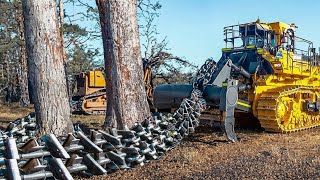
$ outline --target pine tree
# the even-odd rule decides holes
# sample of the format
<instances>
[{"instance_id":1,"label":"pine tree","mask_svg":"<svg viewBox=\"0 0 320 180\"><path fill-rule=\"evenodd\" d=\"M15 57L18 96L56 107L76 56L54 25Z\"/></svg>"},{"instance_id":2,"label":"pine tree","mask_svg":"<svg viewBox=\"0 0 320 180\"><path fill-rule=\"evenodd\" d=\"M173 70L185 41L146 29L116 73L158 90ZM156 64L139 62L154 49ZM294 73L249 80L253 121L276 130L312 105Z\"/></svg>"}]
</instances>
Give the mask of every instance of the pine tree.
<instances>
[{"instance_id":1,"label":"pine tree","mask_svg":"<svg viewBox=\"0 0 320 180\"><path fill-rule=\"evenodd\" d=\"M131 127L136 122L142 121L150 115L149 107L147 101L143 79L143 69L142 65L140 43L137 16L137 0L96 0L99 11L102 34L103 41L106 75L106 79L108 100L106 118L105 123L105 127L113 126L114 127L123 128L126 126Z\"/></svg>"},{"instance_id":2,"label":"pine tree","mask_svg":"<svg viewBox=\"0 0 320 180\"><path fill-rule=\"evenodd\" d=\"M37 122L40 127L43 134L53 133L57 135L64 135L74 130L70 117L70 108L68 100L67 90L62 47L61 41L62 43L59 27L56 8L56 2L53 0L22 0L23 8L26 43L28 59L28 69L33 88L34 102L37 120Z\"/></svg>"}]
</instances>

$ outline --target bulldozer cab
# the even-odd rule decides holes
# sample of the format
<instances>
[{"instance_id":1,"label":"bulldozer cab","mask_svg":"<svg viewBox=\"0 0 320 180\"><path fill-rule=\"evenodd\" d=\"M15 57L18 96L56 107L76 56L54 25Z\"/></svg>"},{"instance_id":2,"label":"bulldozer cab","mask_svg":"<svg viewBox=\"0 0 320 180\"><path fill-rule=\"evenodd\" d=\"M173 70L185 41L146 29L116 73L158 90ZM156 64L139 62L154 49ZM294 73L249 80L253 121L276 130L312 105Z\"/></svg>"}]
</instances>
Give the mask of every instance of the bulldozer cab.
<instances>
[{"instance_id":1,"label":"bulldozer cab","mask_svg":"<svg viewBox=\"0 0 320 180\"><path fill-rule=\"evenodd\" d=\"M262 24L250 24L248 25L239 27L239 30L241 34L241 38L243 42L243 45L244 47L249 46L254 46L260 48L265 48L268 46L274 47L276 46L275 39L276 39L275 32L270 30L267 26L263 26Z\"/></svg>"},{"instance_id":2,"label":"bulldozer cab","mask_svg":"<svg viewBox=\"0 0 320 180\"><path fill-rule=\"evenodd\" d=\"M277 40L276 32L267 24L262 23L258 22L255 22L251 23L228 26L224 28L224 33L225 37L224 41L226 42L226 48L236 49L245 48L265 48L275 47L278 45Z\"/></svg>"},{"instance_id":3,"label":"bulldozer cab","mask_svg":"<svg viewBox=\"0 0 320 180\"><path fill-rule=\"evenodd\" d=\"M300 47L304 46L305 50L311 51L313 47L313 43L305 39L296 36L296 30L297 26L294 24L289 24L281 22L267 23L261 23L258 19L258 21L250 23L235 25L228 26L224 27L224 31L226 47L225 49L253 48L260 48L264 49L277 48L282 47L282 48L292 52L301 52L302 49L299 49L299 45L305 43Z\"/></svg>"},{"instance_id":4,"label":"bulldozer cab","mask_svg":"<svg viewBox=\"0 0 320 180\"><path fill-rule=\"evenodd\" d=\"M303 61L309 64L309 67L319 65L319 59L315 49L312 42L303 38L296 36L296 30L297 26L294 24L289 24L281 22L267 23L261 23L258 19L258 21L250 23L235 25L228 26L224 28L224 32L226 47L222 49L225 58L230 59L235 63L242 66L243 65L245 69L251 73L253 73L254 64L252 64L251 70L247 61L244 65L241 59L244 59L243 54L254 56L257 51L265 51L274 57L282 59L284 58L283 54L285 54L287 61L285 64L290 64L289 60L290 61ZM258 59L256 57L250 58L249 56L249 61L255 61ZM237 62L240 61L240 64ZM272 73L271 71L268 73Z\"/></svg>"}]
</instances>

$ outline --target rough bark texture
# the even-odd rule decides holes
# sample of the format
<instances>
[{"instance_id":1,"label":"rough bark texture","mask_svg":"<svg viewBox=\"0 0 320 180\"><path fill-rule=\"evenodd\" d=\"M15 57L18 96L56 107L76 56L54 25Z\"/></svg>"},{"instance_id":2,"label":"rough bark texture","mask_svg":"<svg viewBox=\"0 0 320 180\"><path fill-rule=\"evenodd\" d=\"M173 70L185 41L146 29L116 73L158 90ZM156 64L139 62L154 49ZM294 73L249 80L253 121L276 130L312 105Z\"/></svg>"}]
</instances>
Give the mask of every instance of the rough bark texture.
<instances>
[{"instance_id":1,"label":"rough bark texture","mask_svg":"<svg viewBox=\"0 0 320 180\"><path fill-rule=\"evenodd\" d=\"M63 0L59 0L59 16L60 28L61 44L63 48L62 47L63 59L63 60L66 65L66 57L65 53L64 40L64 34L63 30L64 31L63 27L64 23L64 15Z\"/></svg>"},{"instance_id":2,"label":"rough bark texture","mask_svg":"<svg viewBox=\"0 0 320 180\"><path fill-rule=\"evenodd\" d=\"M65 74L67 75L67 61L65 49L64 38L64 15L63 0L59 0L59 15L60 33L62 49L63 58ZM66 80L67 90L69 101L71 96L71 95L69 91L69 85L68 78L66 75Z\"/></svg>"},{"instance_id":3,"label":"rough bark texture","mask_svg":"<svg viewBox=\"0 0 320 180\"><path fill-rule=\"evenodd\" d=\"M23 10L25 21L25 32L28 61L28 69L33 89L34 101L37 118L37 122L41 129L41 133L53 133L57 135L65 135L73 130L73 126L70 117L70 109L68 101L66 82L66 77L64 69L62 47L57 15L56 8L56 4L54 0L23 0Z\"/></svg>"},{"instance_id":4,"label":"rough bark texture","mask_svg":"<svg viewBox=\"0 0 320 180\"><path fill-rule=\"evenodd\" d=\"M103 40L106 75L108 101L105 125L105 127L114 127L123 128L126 126L131 127L136 122L141 122L150 115L150 111L147 101L143 80L143 71L140 47L140 42L138 29L137 12L137 0L96 0L99 11L102 32Z\"/></svg>"},{"instance_id":5,"label":"rough bark texture","mask_svg":"<svg viewBox=\"0 0 320 180\"><path fill-rule=\"evenodd\" d=\"M30 104L29 94L28 87L28 80L27 65L27 61L25 43L24 29L23 22L24 22L22 13L21 9L17 10L16 9L17 17L18 15L17 21L19 25L19 29L18 29L20 41L25 44L21 44L20 47L20 51L19 55L20 71L19 83L20 87L20 105L22 106L26 106Z\"/></svg>"}]
</instances>

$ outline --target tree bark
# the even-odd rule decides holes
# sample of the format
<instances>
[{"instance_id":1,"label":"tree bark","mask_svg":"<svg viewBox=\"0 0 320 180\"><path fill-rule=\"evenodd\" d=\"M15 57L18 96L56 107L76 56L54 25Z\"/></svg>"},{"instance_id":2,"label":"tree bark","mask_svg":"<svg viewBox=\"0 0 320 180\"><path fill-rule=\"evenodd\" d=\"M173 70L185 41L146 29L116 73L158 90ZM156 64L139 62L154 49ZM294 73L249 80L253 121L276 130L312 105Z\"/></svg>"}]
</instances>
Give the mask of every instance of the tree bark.
<instances>
[{"instance_id":1,"label":"tree bark","mask_svg":"<svg viewBox=\"0 0 320 180\"><path fill-rule=\"evenodd\" d=\"M60 31L61 41L63 57L64 67L65 72L66 76L66 80L67 90L69 101L71 96L69 89L70 88L69 85L67 70L67 59L65 50L64 35L64 15L63 0L59 0L59 17Z\"/></svg>"},{"instance_id":2,"label":"tree bark","mask_svg":"<svg viewBox=\"0 0 320 180\"><path fill-rule=\"evenodd\" d=\"M28 69L30 78L32 85L34 97L34 103L36 112L37 122L40 127L42 134L53 133L57 135L65 135L68 133L73 131L73 126L70 117L70 108L67 95L66 78L64 67L61 39L57 15L56 8L56 2L53 0L23 0L23 9L25 30L26 44L28 59Z\"/></svg>"},{"instance_id":3,"label":"tree bark","mask_svg":"<svg viewBox=\"0 0 320 180\"><path fill-rule=\"evenodd\" d=\"M66 65L66 56L65 52L64 37L64 13L63 4L63 0L59 0L59 14L60 28L61 44L63 48L62 49L63 57L63 61Z\"/></svg>"},{"instance_id":4,"label":"tree bark","mask_svg":"<svg viewBox=\"0 0 320 180\"><path fill-rule=\"evenodd\" d=\"M107 92L108 98L105 127L115 127L122 129L126 126L131 127L136 122L141 122L150 115L150 112L146 96L143 79L143 70L140 47L140 42L138 29L137 12L137 0L96 0L99 12L103 41L106 76Z\"/></svg>"},{"instance_id":5,"label":"tree bark","mask_svg":"<svg viewBox=\"0 0 320 180\"><path fill-rule=\"evenodd\" d=\"M17 9L16 12L17 16L18 30L19 34L19 38L21 43L19 51L19 61L20 67L19 65L20 73L19 81L20 91L20 105L22 106L26 106L30 104L29 94L28 87L28 80L27 61L25 43L24 29L23 24L24 20L23 19L23 15L21 9Z\"/></svg>"},{"instance_id":6,"label":"tree bark","mask_svg":"<svg viewBox=\"0 0 320 180\"><path fill-rule=\"evenodd\" d=\"M11 100L12 88L10 87L12 87L10 79L11 75L9 60L9 57L8 52L5 52L4 54L4 58L6 73L6 87L7 85L6 92L6 102L9 102L10 104Z\"/></svg>"}]
</instances>

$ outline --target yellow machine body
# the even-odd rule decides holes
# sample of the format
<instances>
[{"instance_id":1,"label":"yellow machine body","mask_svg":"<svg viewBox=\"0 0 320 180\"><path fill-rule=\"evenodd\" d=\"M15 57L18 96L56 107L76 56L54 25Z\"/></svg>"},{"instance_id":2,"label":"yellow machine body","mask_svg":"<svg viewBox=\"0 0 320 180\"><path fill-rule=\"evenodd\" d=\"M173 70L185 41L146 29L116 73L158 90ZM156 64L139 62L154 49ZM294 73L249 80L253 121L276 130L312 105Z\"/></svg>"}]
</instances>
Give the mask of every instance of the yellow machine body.
<instances>
[{"instance_id":1,"label":"yellow machine body","mask_svg":"<svg viewBox=\"0 0 320 180\"><path fill-rule=\"evenodd\" d=\"M82 108L78 107L78 111L80 110L88 114L100 114L105 112L107 103L106 98L107 100L107 96L105 92L106 83L105 80L102 70L92 70L94 71L89 71L85 73L82 73L76 76L76 87L73 99L79 101L79 106L80 104Z\"/></svg>"},{"instance_id":2,"label":"yellow machine body","mask_svg":"<svg viewBox=\"0 0 320 180\"><path fill-rule=\"evenodd\" d=\"M232 46L222 49L223 53L245 50L255 49L256 53L271 65L272 73L258 73L258 67L252 75L252 88L245 91L239 94L239 100L244 99L249 103L244 103L238 100L238 105L250 107L252 113L259 121L262 127L268 131L277 132L288 132L300 130L313 127L320 125L320 89L319 56L315 51L312 42L295 36L296 25L292 24L287 24L282 22L268 23L270 24L258 22L239 25L239 27L246 30L252 26L256 27L253 44L244 44L241 48L235 47L234 42L235 36L228 37L235 26L230 26L225 28L226 40L227 44L231 42ZM307 48L305 51L297 48L297 42L305 43ZM258 29L265 34L265 39L259 37ZM263 42L263 45L259 45L258 39ZM240 35L244 41L245 34ZM237 111L236 114L241 112ZM242 33L246 33L244 30Z\"/></svg>"},{"instance_id":3,"label":"yellow machine body","mask_svg":"<svg viewBox=\"0 0 320 180\"><path fill-rule=\"evenodd\" d=\"M73 95L73 99L76 103L73 108L72 108L74 112L78 112L88 114L104 114L106 110L107 103L106 84L104 73L104 69L100 68L99 70L94 70L82 73L76 76L76 84L75 91ZM151 107L152 104L153 86L151 82L151 69L150 65L146 64L144 66L144 79L148 101Z\"/></svg>"}]
</instances>

